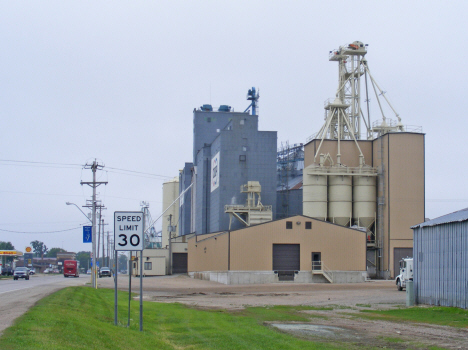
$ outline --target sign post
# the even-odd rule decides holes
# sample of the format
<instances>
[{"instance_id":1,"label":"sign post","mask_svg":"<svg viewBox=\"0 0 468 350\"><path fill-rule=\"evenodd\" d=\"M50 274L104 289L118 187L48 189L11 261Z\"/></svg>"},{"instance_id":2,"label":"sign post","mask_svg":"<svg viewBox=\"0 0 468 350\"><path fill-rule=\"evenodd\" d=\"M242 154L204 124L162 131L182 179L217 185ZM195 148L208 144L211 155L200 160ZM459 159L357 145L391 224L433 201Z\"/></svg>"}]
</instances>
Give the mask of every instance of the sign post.
<instances>
[{"instance_id":1,"label":"sign post","mask_svg":"<svg viewBox=\"0 0 468 350\"><path fill-rule=\"evenodd\" d=\"M142 268L143 260L144 238L144 212L114 212L114 249L117 257L117 251L141 251L139 265L140 263L140 331L143 331L143 307ZM117 278L115 278L115 324L117 324ZM128 271L129 275L132 272ZM116 276L117 274L117 268L116 270Z\"/></svg>"}]
</instances>

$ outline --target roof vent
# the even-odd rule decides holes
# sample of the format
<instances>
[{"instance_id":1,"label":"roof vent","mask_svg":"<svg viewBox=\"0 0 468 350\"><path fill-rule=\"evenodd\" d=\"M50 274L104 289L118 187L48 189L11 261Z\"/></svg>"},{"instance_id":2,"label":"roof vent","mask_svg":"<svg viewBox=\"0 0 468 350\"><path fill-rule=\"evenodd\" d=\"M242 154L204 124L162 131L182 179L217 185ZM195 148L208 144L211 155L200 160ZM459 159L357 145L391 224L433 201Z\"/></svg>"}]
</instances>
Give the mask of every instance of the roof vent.
<instances>
[{"instance_id":1,"label":"roof vent","mask_svg":"<svg viewBox=\"0 0 468 350\"><path fill-rule=\"evenodd\" d=\"M205 104L203 105L199 108L203 111L213 111L213 109L212 105L208 104Z\"/></svg>"}]
</instances>

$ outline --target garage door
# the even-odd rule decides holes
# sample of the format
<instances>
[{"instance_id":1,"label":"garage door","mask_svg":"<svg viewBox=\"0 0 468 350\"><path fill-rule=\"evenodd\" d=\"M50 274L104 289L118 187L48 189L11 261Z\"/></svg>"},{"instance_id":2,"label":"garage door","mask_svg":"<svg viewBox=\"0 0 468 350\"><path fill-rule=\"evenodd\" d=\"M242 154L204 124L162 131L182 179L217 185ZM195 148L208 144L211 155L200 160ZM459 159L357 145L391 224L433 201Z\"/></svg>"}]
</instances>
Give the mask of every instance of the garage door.
<instances>
[{"instance_id":1,"label":"garage door","mask_svg":"<svg viewBox=\"0 0 468 350\"><path fill-rule=\"evenodd\" d=\"M187 273L187 253L173 253L172 263L173 263L172 269L172 273Z\"/></svg>"},{"instance_id":2,"label":"garage door","mask_svg":"<svg viewBox=\"0 0 468 350\"><path fill-rule=\"evenodd\" d=\"M408 257L413 257L413 248L394 248L394 274L393 278L395 278L399 273L399 263L401 259Z\"/></svg>"},{"instance_id":3,"label":"garage door","mask_svg":"<svg viewBox=\"0 0 468 350\"><path fill-rule=\"evenodd\" d=\"M273 271L300 271L300 244L273 244Z\"/></svg>"}]
</instances>

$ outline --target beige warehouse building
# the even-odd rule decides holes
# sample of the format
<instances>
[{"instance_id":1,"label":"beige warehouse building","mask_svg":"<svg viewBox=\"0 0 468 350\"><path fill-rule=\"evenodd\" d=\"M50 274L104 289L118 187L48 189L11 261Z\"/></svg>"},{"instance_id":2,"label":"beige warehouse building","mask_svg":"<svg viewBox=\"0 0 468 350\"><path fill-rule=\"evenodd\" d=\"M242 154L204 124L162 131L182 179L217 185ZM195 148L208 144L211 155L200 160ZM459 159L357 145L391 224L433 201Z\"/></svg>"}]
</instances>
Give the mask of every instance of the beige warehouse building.
<instances>
[{"instance_id":1,"label":"beige warehouse building","mask_svg":"<svg viewBox=\"0 0 468 350\"><path fill-rule=\"evenodd\" d=\"M194 236L188 240L188 274L193 277L229 284L272 283L282 281L291 281L301 283L319 282L328 283L364 282L366 278L366 233L361 231L317 220L304 216L296 216L270 222L237 230Z\"/></svg>"}]
</instances>

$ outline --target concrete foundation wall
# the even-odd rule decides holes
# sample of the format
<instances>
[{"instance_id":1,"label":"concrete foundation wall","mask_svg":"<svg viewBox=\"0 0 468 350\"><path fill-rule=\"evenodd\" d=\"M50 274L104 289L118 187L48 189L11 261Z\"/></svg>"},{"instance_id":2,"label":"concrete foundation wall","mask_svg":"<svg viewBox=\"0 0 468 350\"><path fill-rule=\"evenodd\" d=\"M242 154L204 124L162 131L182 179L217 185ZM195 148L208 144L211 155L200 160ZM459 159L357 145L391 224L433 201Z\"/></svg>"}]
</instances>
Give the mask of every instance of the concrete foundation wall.
<instances>
[{"instance_id":1,"label":"concrete foundation wall","mask_svg":"<svg viewBox=\"0 0 468 350\"><path fill-rule=\"evenodd\" d=\"M216 282L228 285L249 284L283 283L284 282L279 281L278 275L271 271L203 271L199 272L189 272L189 277ZM333 283L361 283L366 281L366 271L333 271ZM294 281L285 281L284 283L329 283L327 279L321 275L312 275L311 271L299 271L295 276Z\"/></svg>"}]
</instances>

